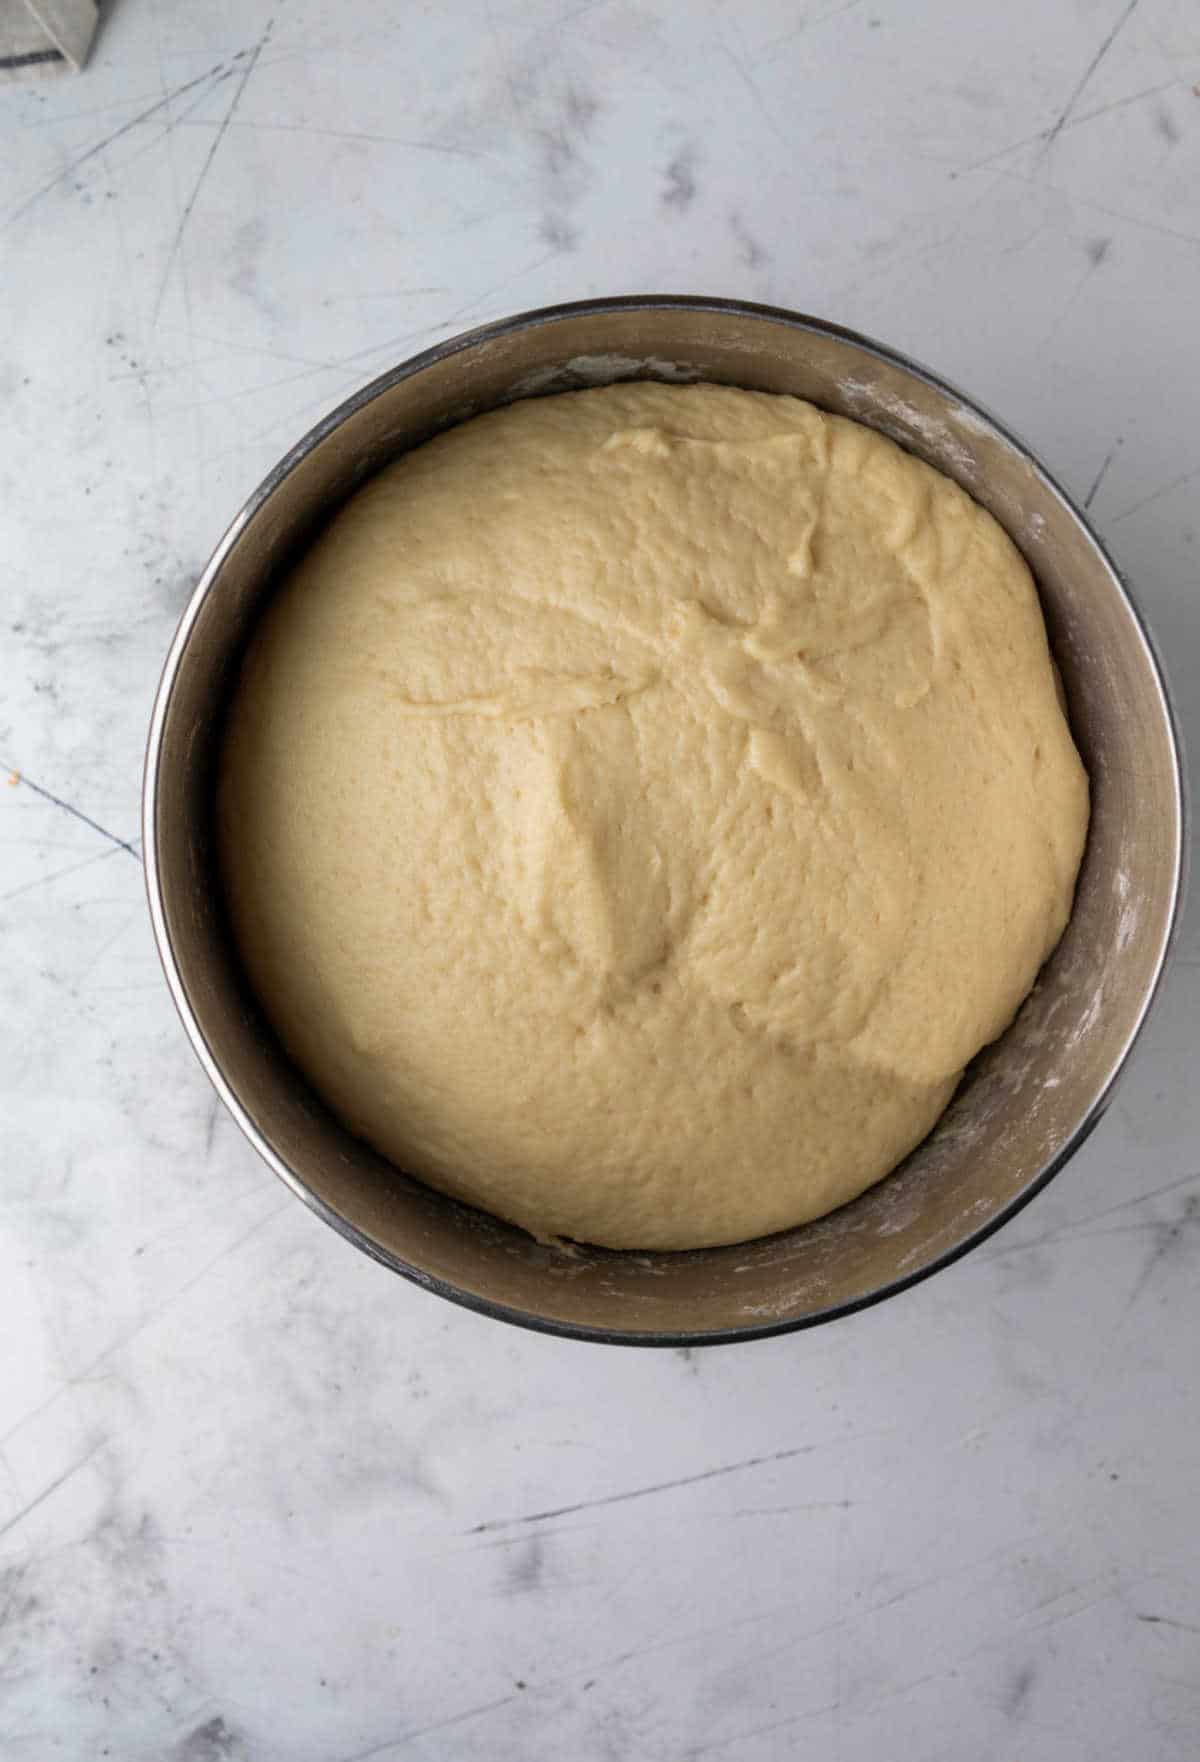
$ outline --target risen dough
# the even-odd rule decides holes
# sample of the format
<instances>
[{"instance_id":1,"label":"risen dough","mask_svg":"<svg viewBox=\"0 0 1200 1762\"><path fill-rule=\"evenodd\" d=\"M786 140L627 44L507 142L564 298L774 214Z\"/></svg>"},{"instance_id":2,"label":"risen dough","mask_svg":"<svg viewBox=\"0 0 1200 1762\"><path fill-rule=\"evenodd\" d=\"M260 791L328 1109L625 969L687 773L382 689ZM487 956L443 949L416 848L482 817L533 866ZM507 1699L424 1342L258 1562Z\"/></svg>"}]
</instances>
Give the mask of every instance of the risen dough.
<instances>
[{"instance_id":1,"label":"risen dough","mask_svg":"<svg viewBox=\"0 0 1200 1762\"><path fill-rule=\"evenodd\" d=\"M471 421L396 462L354 497L297 567L261 620L232 710L220 791L220 828L232 919L251 978L287 1048L346 1122L410 1172L540 1234L643 1249L738 1242L822 1215L885 1175L934 1125L969 1058L1007 1025L1067 921L1088 818L1086 778L1063 717L1032 577L998 524L955 485L871 430L791 399L714 387L636 383L531 401Z\"/></svg>"}]
</instances>

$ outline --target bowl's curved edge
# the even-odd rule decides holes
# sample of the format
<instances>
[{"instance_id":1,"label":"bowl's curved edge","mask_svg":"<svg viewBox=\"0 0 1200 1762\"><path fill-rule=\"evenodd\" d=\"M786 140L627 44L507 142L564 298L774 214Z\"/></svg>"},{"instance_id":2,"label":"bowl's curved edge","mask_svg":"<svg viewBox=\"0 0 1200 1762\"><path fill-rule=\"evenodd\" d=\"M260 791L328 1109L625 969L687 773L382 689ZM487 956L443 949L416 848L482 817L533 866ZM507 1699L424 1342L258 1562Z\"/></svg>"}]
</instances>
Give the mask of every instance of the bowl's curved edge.
<instances>
[{"instance_id":1,"label":"bowl's curved edge","mask_svg":"<svg viewBox=\"0 0 1200 1762\"><path fill-rule=\"evenodd\" d=\"M143 771L142 826L144 881L155 944L171 996L193 1051L241 1132L271 1169L305 1205L353 1246L413 1283L470 1311L539 1333L591 1343L670 1348L737 1344L795 1332L860 1312L917 1285L973 1251L1021 1212L1063 1168L1101 1122L1133 1049L1161 995L1183 916L1189 866L1188 829L1190 818L1182 731L1159 650L1132 589L1085 513L1023 439L955 385L900 352L835 322L765 304L700 296L658 294L614 296L533 309L456 334L377 376L334 408L296 442L243 503L216 546L185 608L165 658L151 713ZM496 1303L445 1281L383 1248L303 1183L260 1133L223 1075L189 999L178 968L163 901L156 839L162 735L178 671L198 615L232 547L281 482L323 441L355 413L398 382L466 348L555 320L640 308L695 310L762 319L839 338L918 378L972 412L1021 455L1095 546L1129 607L1154 679L1172 750L1175 820L1171 905L1148 992L1091 1108L1059 1151L1017 1197L948 1250L874 1292L800 1316L718 1330L649 1332L571 1323Z\"/></svg>"}]
</instances>

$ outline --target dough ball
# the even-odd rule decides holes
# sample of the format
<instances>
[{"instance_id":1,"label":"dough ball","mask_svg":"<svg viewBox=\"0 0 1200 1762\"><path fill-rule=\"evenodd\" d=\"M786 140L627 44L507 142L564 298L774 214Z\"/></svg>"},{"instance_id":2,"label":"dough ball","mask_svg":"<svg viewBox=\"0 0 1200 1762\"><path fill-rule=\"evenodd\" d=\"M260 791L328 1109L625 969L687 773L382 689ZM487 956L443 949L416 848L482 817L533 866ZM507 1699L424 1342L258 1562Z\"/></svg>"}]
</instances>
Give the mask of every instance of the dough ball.
<instances>
[{"instance_id":1,"label":"dough ball","mask_svg":"<svg viewBox=\"0 0 1200 1762\"><path fill-rule=\"evenodd\" d=\"M285 1046L344 1122L405 1169L534 1233L620 1247L678 1249L740 1241L819 1217L886 1175L934 1125L970 1057L1006 1027L1066 924L1088 821L1088 783L1063 715L1031 573L999 525L952 482L873 431L790 398L725 388L634 383L522 402L471 421L397 460L350 500L282 585L255 632L231 711L219 790L219 831L231 916L248 973Z\"/></svg>"}]
</instances>

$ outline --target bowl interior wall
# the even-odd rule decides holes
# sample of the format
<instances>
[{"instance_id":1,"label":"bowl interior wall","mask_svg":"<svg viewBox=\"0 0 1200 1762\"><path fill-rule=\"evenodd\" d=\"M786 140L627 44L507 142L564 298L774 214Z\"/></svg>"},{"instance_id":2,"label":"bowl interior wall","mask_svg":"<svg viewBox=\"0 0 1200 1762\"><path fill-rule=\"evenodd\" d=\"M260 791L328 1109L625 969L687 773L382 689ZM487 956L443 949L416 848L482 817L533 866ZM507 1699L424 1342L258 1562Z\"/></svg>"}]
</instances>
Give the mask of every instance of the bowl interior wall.
<instances>
[{"instance_id":1,"label":"bowl interior wall","mask_svg":"<svg viewBox=\"0 0 1200 1762\"><path fill-rule=\"evenodd\" d=\"M1151 994L1172 923L1180 824L1170 720L1145 636L1103 554L1035 464L979 413L895 358L828 328L744 310L668 304L583 310L467 337L415 371L399 369L305 452L303 444L276 472L272 490L235 525L198 595L163 717L153 827L164 916L183 994L230 1100L274 1150L273 1162L326 1218L386 1262L474 1302L572 1331L611 1330L623 1338L716 1336L788 1326L871 1300L952 1255L1036 1188L1096 1116ZM212 858L210 807L215 743L241 651L259 605L298 546L380 465L443 427L511 399L632 377L720 382L797 395L877 427L963 484L1005 526L1035 571L1075 735L1092 778L1092 825L1070 927L1011 1029L976 1060L935 1132L887 1180L823 1221L743 1246L671 1255L547 1250L519 1231L434 1193L398 1172L340 1127L284 1057L247 991L226 930Z\"/></svg>"}]
</instances>

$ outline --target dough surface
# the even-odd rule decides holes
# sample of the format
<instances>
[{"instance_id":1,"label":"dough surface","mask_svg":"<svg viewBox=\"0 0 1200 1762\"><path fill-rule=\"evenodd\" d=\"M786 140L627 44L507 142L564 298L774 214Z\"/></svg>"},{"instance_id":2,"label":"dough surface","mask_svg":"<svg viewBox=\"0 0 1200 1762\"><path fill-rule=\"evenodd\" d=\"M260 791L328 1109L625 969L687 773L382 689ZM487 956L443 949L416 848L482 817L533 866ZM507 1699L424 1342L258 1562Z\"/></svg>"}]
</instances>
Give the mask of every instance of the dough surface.
<instances>
[{"instance_id":1,"label":"dough surface","mask_svg":"<svg viewBox=\"0 0 1200 1762\"><path fill-rule=\"evenodd\" d=\"M1030 571L998 524L953 483L873 431L793 399L718 387L633 383L527 401L468 422L385 468L339 513L276 594L253 637L230 714L217 802L231 920L251 979L286 1047L346 1124L415 1175L537 1233L620 1247L676 1249L741 1241L823 1215L882 1177L932 1128L971 1056L1006 1027L1067 923L1089 815L1086 777L1061 709Z\"/></svg>"}]
</instances>

